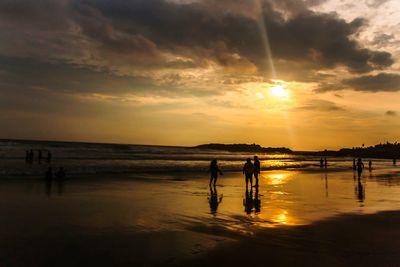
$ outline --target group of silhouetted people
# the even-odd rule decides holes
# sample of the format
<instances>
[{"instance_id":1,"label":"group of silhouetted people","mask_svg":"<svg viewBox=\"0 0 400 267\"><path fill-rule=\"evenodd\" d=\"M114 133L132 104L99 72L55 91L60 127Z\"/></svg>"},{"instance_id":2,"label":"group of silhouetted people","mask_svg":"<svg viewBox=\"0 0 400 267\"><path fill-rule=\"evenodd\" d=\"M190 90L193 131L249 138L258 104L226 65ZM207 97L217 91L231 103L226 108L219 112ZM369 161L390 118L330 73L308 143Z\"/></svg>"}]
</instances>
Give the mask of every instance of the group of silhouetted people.
<instances>
[{"instance_id":1,"label":"group of silhouetted people","mask_svg":"<svg viewBox=\"0 0 400 267\"><path fill-rule=\"evenodd\" d=\"M246 162L243 167L242 171L245 176L246 188L248 188L248 186L249 182L251 187L253 186L253 175L255 179L255 186L257 187L259 183L259 179L258 179L261 169L261 165L259 160L257 156L254 156L254 162L251 161L251 158L247 158ZM210 174L210 180L209 184L210 188L214 187L215 189L218 176L219 175L223 175L223 173L219 167L216 159L213 159L210 164L209 170Z\"/></svg>"},{"instance_id":2,"label":"group of silhouetted people","mask_svg":"<svg viewBox=\"0 0 400 267\"><path fill-rule=\"evenodd\" d=\"M37 155L37 159L40 164L43 159L44 159L48 162L51 162L52 156L52 155L51 151L47 151L47 155L46 158L44 158L42 150L38 150ZM33 149L29 149L31 150L26 150L26 154L25 159L27 163L33 163L35 157L34 156L35 154Z\"/></svg>"},{"instance_id":3,"label":"group of silhouetted people","mask_svg":"<svg viewBox=\"0 0 400 267\"><path fill-rule=\"evenodd\" d=\"M252 163L251 158L247 158L242 170L245 177L246 189L245 198L243 202L245 209L246 213L250 213L254 208L255 212L260 212L261 203L258 192L259 179L259 175L261 170L261 166L260 161L256 155ZM211 161L209 169L210 175L210 183L209 181L210 193L209 201L211 212L214 214L216 211L219 204L222 200L222 196L218 197L216 188L216 184L218 175L223 175L223 173L219 167L216 159ZM255 179L255 194L253 199L253 175ZM249 183L250 185L250 191L249 188Z\"/></svg>"},{"instance_id":4,"label":"group of silhouetted people","mask_svg":"<svg viewBox=\"0 0 400 267\"><path fill-rule=\"evenodd\" d=\"M259 177L261 167L260 162L257 156L254 156L254 163L252 163L251 158L247 158L246 162L243 167L242 171L245 176L246 186L247 189L249 182L251 187L253 186L253 176L254 174L255 182L255 186L258 187L258 180L259 182L258 175Z\"/></svg>"}]
</instances>

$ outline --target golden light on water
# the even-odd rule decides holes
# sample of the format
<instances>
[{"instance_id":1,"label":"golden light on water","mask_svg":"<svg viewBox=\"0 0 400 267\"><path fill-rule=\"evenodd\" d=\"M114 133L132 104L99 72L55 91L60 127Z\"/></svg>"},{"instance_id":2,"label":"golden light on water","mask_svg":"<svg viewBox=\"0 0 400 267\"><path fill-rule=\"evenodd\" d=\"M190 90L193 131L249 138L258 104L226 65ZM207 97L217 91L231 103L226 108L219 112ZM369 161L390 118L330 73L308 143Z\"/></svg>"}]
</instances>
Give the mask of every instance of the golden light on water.
<instances>
[{"instance_id":1,"label":"golden light on water","mask_svg":"<svg viewBox=\"0 0 400 267\"><path fill-rule=\"evenodd\" d=\"M273 185L281 185L287 183L287 182L289 178L289 174L287 173L272 173L267 176L266 177L268 181L267 183Z\"/></svg>"}]
</instances>

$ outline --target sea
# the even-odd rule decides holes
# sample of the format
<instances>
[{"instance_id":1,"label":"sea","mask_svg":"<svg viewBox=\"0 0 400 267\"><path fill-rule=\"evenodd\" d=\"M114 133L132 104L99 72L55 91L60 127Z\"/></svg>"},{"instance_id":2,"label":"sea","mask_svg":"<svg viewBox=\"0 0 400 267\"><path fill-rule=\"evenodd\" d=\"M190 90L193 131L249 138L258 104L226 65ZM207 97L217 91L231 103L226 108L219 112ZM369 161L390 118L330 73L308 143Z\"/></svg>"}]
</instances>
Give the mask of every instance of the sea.
<instances>
[{"instance_id":1,"label":"sea","mask_svg":"<svg viewBox=\"0 0 400 267\"><path fill-rule=\"evenodd\" d=\"M169 146L143 145L90 143L49 141L11 140L0 140L0 177L35 177L42 176L49 167L57 168L62 167L67 171L68 175L80 176L90 174L124 174L147 173L207 173L211 159L217 159L220 167L224 172L241 171L243 164L247 158L253 158L254 153L219 151L189 147ZM320 157L297 154L275 154L257 153L261 162L262 170L289 170L320 171L319 163ZM348 170L352 168L352 158L346 157L327 157L329 171ZM372 159L374 168L384 169L392 167L392 161L383 159ZM34 151L34 161L26 161L26 153L29 149ZM39 162L38 157L39 151L42 151L43 158ZM51 153L51 161L46 160L48 151ZM366 166L369 159L363 159Z\"/></svg>"}]
</instances>

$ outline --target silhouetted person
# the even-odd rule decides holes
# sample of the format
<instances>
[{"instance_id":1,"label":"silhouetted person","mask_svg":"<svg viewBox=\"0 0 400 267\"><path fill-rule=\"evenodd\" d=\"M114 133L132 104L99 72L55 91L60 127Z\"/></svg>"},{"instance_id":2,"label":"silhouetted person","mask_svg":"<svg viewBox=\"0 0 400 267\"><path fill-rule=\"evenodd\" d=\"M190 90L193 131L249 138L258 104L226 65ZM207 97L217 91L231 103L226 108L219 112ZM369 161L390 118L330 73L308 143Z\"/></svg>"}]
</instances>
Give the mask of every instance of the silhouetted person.
<instances>
[{"instance_id":1,"label":"silhouetted person","mask_svg":"<svg viewBox=\"0 0 400 267\"><path fill-rule=\"evenodd\" d=\"M245 198L243 201L243 203L245 210L246 213L249 214L252 212L254 206L253 197L253 192L251 187L249 191L246 187Z\"/></svg>"},{"instance_id":2,"label":"silhouetted person","mask_svg":"<svg viewBox=\"0 0 400 267\"><path fill-rule=\"evenodd\" d=\"M261 210L261 200L259 198L259 193L258 186L256 186L255 189L254 204L254 208L256 213L259 213Z\"/></svg>"},{"instance_id":3,"label":"silhouetted person","mask_svg":"<svg viewBox=\"0 0 400 267\"><path fill-rule=\"evenodd\" d=\"M324 167L327 168L328 163L327 162L327 158L325 156L324 163Z\"/></svg>"},{"instance_id":4,"label":"silhouetted person","mask_svg":"<svg viewBox=\"0 0 400 267\"><path fill-rule=\"evenodd\" d=\"M259 180L258 177L260 173L261 167L260 162L258 158L258 156L254 156L254 171L255 185L257 188Z\"/></svg>"},{"instance_id":5,"label":"silhouetted person","mask_svg":"<svg viewBox=\"0 0 400 267\"><path fill-rule=\"evenodd\" d=\"M353 162L353 170L356 171L357 169L356 163L356 159L354 157Z\"/></svg>"},{"instance_id":6,"label":"silhouetted person","mask_svg":"<svg viewBox=\"0 0 400 267\"><path fill-rule=\"evenodd\" d=\"M52 167L49 167L45 174L45 179L48 180L52 180L53 178L53 172Z\"/></svg>"},{"instance_id":7,"label":"silhouetted person","mask_svg":"<svg viewBox=\"0 0 400 267\"><path fill-rule=\"evenodd\" d=\"M396 165L396 159L393 159L393 165Z\"/></svg>"},{"instance_id":8,"label":"silhouetted person","mask_svg":"<svg viewBox=\"0 0 400 267\"><path fill-rule=\"evenodd\" d=\"M30 149L29 154L29 160L31 163L34 159L34 153L32 149Z\"/></svg>"},{"instance_id":9,"label":"silhouetted person","mask_svg":"<svg viewBox=\"0 0 400 267\"><path fill-rule=\"evenodd\" d=\"M29 160L29 151L28 150L24 151L26 152L25 159L26 162L30 161Z\"/></svg>"},{"instance_id":10,"label":"silhouetted person","mask_svg":"<svg viewBox=\"0 0 400 267\"><path fill-rule=\"evenodd\" d=\"M324 161L322 157L320 160L320 166L322 169L324 165Z\"/></svg>"},{"instance_id":11,"label":"silhouetted person","mask_svg":"<svg viewBox=\"0 0 400 267\"><path fill-rule=\"evenodd\" d=\"M46 157L47 162L50 162L52 158L52 154L49 150L47 153L47 159Z\"/></svg>"},{"instance_id":12,"label":"silhouetted person","mask_svg":"<svg viewBox=\"0 0 400 267\"><path fill-rule=\"evenodd\" d=\"M372 162L373 161L369 160L368 167L369 167L369 171L373 170L372 169Z\"/></svg>"},{"instance_id":13,"label":"silhouetted person","mask_svg":"<svg viewBox=\"0 0 400 267\"><path fill-rule=\"evenodd\" d=\"M209 200L210 210L212 214L215 214L217 211L219 205L222 201L222 196L218 197L217 191L214 187L214 191L211 186L210 189L210 195Z\"/></svg>"},{"instance_id":14,"label":"silhouetted person","mask_svg":"<svg viewBox=\"0 0 400 267\"><path fill-rule=\"evenodd\" d=\"M248 186L249 181L251 186L252 186L252 178L254 171L254 165L252 163L250 158L249 157L243 167L243 171L242 169L243 174L245 174L246 185L246 189Z\"/></svg>"},{"instance_id":15,"label":"silhouetted person","mask_svg":"<svg viewBox=\"0 0 400 267\"><path fill-rule=\"evenodd\" d=\"M357 167L358 177L360 177L362 173L364 166L364 165L361 158L358 158L357 163Z\"/></svg>"},{"instance_id":16,"label":"silhouetted person","mask_svg":"<svg viewBox=\"0 0 400 267\"><path fill-rule=\"evenodd\" d=\"M210 188L213 182L213 186L216 187L216 183L218 176L218 174L223 175L222 171L218 168L217 160L215 159L211 161L209 169L210 175L210 182L209 184Z\"/></svg>"},{"instance_id":17,"label":"silhouetted person","mask_svg":"<svg viewBox=\"0 0 400 267\"><path fill-rule=\"evenodd\" d=\"M55 177L59 180L64 180L66 176L66 174L63 167L60 167L56 173L55 172Z\"/></svg>"},{"instance_id":18,"label":"silhouetted person","mask_svg":"<svg viewBox=\"0 0 400 267\"><path fill-rule=\"evenodd\" d=\"M40 163L42 159L42 152L40 149L38 152L38 162Z\"/></svg>"}]
</instances>

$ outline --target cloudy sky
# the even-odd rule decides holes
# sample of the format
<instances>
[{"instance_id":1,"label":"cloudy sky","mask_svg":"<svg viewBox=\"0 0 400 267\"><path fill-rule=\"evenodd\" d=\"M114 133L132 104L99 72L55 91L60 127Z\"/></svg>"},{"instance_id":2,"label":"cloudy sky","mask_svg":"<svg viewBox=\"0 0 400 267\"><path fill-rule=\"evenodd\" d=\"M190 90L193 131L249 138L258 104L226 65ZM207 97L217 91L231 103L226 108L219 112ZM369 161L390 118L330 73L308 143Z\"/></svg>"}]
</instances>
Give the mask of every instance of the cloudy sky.
<instances>
[{"instance_id":1,"label":"cloudy sky","mask_svg":"<svg viewBox=\"0 0 400 267\"><path fill-rule=\"evenodd\" d=\"M258 143L265 146L284 146L300 150L331 149L398 140L400 125L400 2L396 0L107 0L1 0L0 8L0 138L12 138L176 145L193 145L212 142L235 143Z\"/></svg>"}]
</instances>

